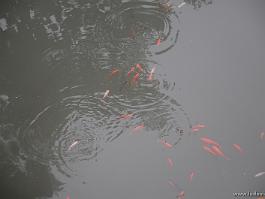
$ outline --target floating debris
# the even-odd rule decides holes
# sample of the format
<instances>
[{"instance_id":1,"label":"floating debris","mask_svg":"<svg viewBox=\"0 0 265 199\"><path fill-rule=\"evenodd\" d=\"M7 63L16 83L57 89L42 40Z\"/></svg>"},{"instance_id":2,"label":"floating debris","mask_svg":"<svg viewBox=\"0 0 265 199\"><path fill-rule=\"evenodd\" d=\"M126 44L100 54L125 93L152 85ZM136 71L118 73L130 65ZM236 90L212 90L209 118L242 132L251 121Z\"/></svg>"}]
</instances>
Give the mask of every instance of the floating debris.
<instances>
[{"instance_id":1,"label":"floating debris","mask_svg":"<svg viewBox=\"0 0 265 199\"><path fill-rule=\"evenodd\" d=\"M261 172L257 173L254 177L259 177L265 174L265 172Z\"/></svg>"}]
</instances>

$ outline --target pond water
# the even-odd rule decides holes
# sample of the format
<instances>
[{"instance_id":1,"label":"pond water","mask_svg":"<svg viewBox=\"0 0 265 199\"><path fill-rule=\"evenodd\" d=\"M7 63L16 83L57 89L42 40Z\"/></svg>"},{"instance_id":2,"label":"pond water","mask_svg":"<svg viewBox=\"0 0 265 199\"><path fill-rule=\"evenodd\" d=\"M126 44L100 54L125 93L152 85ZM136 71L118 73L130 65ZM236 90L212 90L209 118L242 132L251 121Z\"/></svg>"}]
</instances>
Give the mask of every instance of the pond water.
<instances>
[{"instance_id":1,"label":"pond water","mask_svg":"<svg viewBox=\"0 0 265 199\"><path fill-rule=\"evenodd\" d=\"M45 1L11 0L0 2L0 190L1 198L10 199L123 199L159 199L182 198L211 199L236 198L237 192L246 198L258 198L258 194L265 194L265 132L265 51L264 0L188 0L184 1L172 0L167 1L111 0L49 0Z\"/></svg>"}]
</instances>

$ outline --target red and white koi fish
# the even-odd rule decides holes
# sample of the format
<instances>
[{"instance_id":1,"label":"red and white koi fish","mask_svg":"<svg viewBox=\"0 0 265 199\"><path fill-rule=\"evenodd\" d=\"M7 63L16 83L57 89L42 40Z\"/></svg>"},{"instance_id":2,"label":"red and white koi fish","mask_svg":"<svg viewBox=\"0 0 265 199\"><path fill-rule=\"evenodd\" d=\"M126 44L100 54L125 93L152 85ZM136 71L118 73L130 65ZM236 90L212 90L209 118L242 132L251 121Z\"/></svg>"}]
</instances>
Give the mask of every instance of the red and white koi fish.
<instances>
[{"instance_id":1,"label":"red and white koi fish","mask_svg":"<svg viewBox=\"0 0 265 199\"><path fill-rule=\"evenodd\" d=\"M173 146L164 140L160 140L161 144L162 143L165 148L172 148Z\"/></svg>"},{"instance_id":2,"label":"red and white koi fish","mask_svg":"<svg viewBox=\"0 0 265 199\"><path fill-rule=\"evenodd\" d=\"M149 72L148 80L152 80L154 71L155 71L155 67L154 66L151 70L150 74Z\"/></svg>"},{"instance_id":3,"label":"red and white koi fish","mask_svg":"<svg viewBox=\"0 0 265 199\"><path fill-rule=\"evenodd\" d=\"M263 140L265 135L265 132L261 132L260 135L260 139Z\"/></svg>"},{"instance_id":4,"label":"red and white koi fish","mask_svg":"<svg viewBox=\"0 0 265 199\"><path fill-rule=\"evenodd\" d=\"M103 99L109 94L110 90L106 90L106 92L104 94Z\"/></svg>"},{"instance_id":5,"label":"red and white koi fish","mask_svg":"<svg viewBox=\"0 0 265 199\"><path fill-rule=\"evenodd\" d=\"M178 8L184 7L183 6L187 3L183 2L182 3L178 5Z\"/></svg>"},{"instance_id":6,"label":"red and white koi fish","mask_svg":"<svg viewBox=\"0 0 265 199\"><path fill-rule=\"evenodd\" d=\"M212 148L215 153L220 156L226 159L227 160L229 160L229 158L225 156L221 149L215 145L213 145Z\"/></svg>"},{"instance_id":7,"label":"red and white koi fish","mask_svg":"<svg viewBox=\"0 0 265 199\"><path fill-rule=\"evenodd\" d=\"M140 70L142 73L143 71L143 69L140 64L136 64L136 68Z\"/></svg>"},{"instance_id":8,"label":"red and white koi fish","mask_svg":"<svg viewBox=\"0 0 265 199\"><path fill-rule=\"evenodd\" d=\"M167 160L169 167L173 167L173 162L171 158L167 158Z\"/></svg>"},{"instance_id":9,"label":"red and white koi fish","mask_svg":"<svg viewBox=\"0 0 265 199\"><path fill-rule=\"evenodd\" d=\"M125 120L130 118L134 115L132 114L125 114L127 115L122 115L121 114L120 119L124 119Z\"/></svg>"},{"instance_id":10,"label":"red and white koi fish","mask_svg":"<svg viewBox=\"0 0 265 199\"><path fill-rule=\"evenodd\" d=\"M137 79L138 81L139 79L140 74L138 73L133 77L132 82L136 83Z\"/></svg>"},{"instance_id":11,"label":"red and white koi fish","mask_svg":"<svg viewBox=\"0 0 265 199\"><path fill-rule=\"evenodd\" d=\"M210 144L215 145L219 147L220 147L220 144L215 141L211 139L206 137L203 137L199 139L206 144Z\"/></svg>"},{"instance_id":12,"label":"red and white koi fish","mask_svg":"<svg viewBox=\"0 0 265 199\"><path fill-rule=\"evenodd\" d=\"M265 172L261 172L257 173L254 177L259 177L265 174Z\"/></svg>"},{"instance_id":13,"label":"red and white koi fish","mask_svg":"<svg viewBox=\"0 0 265 199\"><path fill-rule=\"evenodd\" d=\"M243 151L239 144L233 144L233 147L241 153L243 153Z\"/></svg>"},{"instance_id":14,"label":"red and white koi fish","mask_svg":"<svg viewBox=\"0 0 265 199\"><path fill-rule=\"evenodd\" d=\"M193 172L191 172L189 176L189 182L191 182L193 178L193 176L196 174Z\"/></svg>"},{"instance_id":15,"label":"red and white koi fish","mask_svg":"<svg viewBox=\"0 0 265 199\"><path fill-rule=\"evenodd\" d=\"M204 150L215 156L217 156L217 155L212 149L207 146L204 145L203 148Z\"/></svg>"},{"instance_id":16,"label":"red and white koi fish","mask_svg":"<svg viewBox=\"0 0 265 199\"><path fill-rule=\"evenodd\" d=\"M138 126L133 129L133 133L134 132L138 131L144 128L144 124L142 124Z\"/></svg>"},{"instance_id":17,"label":"red and white koi fish","mask_svg":"<svg viewBox=\"0 0 265 199\"><path fill-rule=\"evenodd\" d=\"M69 146L68 151L70 150L79 143L79 141L75 141Z\"/></svg>"},{"instance_id":18,"label":"red and white koi fish","mask_svg":"<svg viewBox=\"0 0 265 199\"><path fill-rule=\"evenodd\" d=\"M127 73L128 78L133 71L134 73L135 68L136 67L131 67L130 71Z\"/></svg>"},{"instance_id":19,"label":"red and white koi fish","mask_svg":"<svg viewBox=\"0 0 265 199\"><path fill-rule=\"evenodd\" d=\"M161 42L160 38L156 40L156 45L159 46Z\"/></svg>"}]
</instances>

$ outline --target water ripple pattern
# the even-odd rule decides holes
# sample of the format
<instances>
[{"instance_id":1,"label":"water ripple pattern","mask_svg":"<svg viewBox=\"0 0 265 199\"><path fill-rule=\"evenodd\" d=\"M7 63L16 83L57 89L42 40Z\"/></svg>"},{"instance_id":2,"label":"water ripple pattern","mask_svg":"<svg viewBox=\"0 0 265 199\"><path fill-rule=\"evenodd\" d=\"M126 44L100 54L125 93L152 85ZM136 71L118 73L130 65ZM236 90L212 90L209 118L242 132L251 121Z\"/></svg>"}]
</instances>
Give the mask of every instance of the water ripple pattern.
<instances>
[{"instance_id":1,"label":"water ripple pattern","mask_svg":"<svg viewBox=\"0 0 265 199\"><path fill-rule=\"evenodd\" d=\"M156 54L160 54L172 48L176 44L179 32L179 24L178 17L173 10L166 10L162 8L160 3L156 3L139 1L127 2L122 4L117 8L112 10L107 16L105 20L109 30L108 34L111 38L112 41L118 41L123 43L125 49L129 44L130 48L134 47L142 51L146 54L152 55Z\"/></svg>"}]
</instances>

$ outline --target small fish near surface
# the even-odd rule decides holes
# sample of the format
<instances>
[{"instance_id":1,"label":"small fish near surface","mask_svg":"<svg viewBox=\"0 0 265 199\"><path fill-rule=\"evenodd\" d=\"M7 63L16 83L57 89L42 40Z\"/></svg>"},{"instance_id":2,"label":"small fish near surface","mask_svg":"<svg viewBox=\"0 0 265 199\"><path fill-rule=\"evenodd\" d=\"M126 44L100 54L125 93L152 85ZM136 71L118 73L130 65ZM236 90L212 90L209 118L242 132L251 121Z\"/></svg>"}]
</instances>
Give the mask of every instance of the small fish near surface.
<instances>
[{"instance_id":1,"label":"small fish near surface","mask_svg":"<svg viewBox=\"0 0 265 199\"><path fill-rule=\"evenodd\" d=\"M156 41L156 45L159 46L161 43L161 39L159 37Z\"/></svg>"},{"instance_id":2,"label":"small fish near surface","mask_svg":"<svg viewBox=\"0 0 265 199\"><path fill-rule=\"evenodd\" d=\"M68 147L68 151L69 151L80 142L77 140L75 141Z\"/></svg>"},{"instance_id":3,"label":"small fish near surface","mask_svg":"<svg viewBox=\"0 0 265 199\"><path fill-rule=\"evenodd\" d=\"M106 90L106 92L104 94L103 99L105 99L108 95L110 92L110 90Z\"/></svg>"},{"instance_id":4,"label":"small fish near surface","mask_svg":"<svg viewBox=\"0 0 265 199\"><path fill-rule=\"evenodd\" d=\"M260 172L255 175L254 177L256 177L256 178L261 176L265 174L265 170L264 172Z\"/></svg>"}]
</instances>

